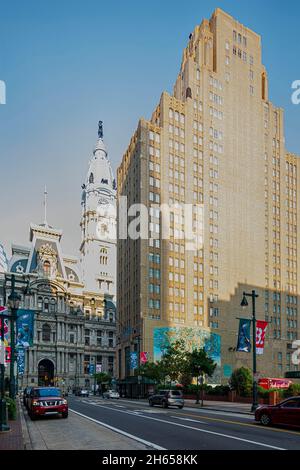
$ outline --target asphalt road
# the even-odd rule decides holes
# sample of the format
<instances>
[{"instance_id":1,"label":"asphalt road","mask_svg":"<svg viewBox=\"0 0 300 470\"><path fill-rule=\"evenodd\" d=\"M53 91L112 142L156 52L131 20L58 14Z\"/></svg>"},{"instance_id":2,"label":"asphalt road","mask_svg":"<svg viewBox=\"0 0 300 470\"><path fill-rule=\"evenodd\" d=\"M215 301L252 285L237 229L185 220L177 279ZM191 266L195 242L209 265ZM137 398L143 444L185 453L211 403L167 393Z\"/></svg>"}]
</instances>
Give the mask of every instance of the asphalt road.
<instances>
[{"instance_id":1,"label":"asphalt road","mask_svg":"<svg viewBox=\"0 0 300 470\"><path fill-rule=\"evenodd\" d=\"M127 400L105 400L99 397L80 398L69 396L68 398L70 411L93 420L97 423L136 439L145 444L150 448L166 450L293 450L300 449L300 432L283 428L267 428L255 423L253 416L188 408L186 407L182 410L175 408L163 409L159 407L150 408L147 403Z\"/></svg>"}]
</instances>

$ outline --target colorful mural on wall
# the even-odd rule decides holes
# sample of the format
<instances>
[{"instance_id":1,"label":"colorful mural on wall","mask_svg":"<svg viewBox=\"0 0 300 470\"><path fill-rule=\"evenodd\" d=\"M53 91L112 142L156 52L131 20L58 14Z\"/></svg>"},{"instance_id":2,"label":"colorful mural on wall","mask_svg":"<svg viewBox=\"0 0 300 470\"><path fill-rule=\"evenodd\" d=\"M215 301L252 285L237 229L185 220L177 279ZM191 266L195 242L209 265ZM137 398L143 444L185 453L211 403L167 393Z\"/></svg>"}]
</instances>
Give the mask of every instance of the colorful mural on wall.
<instances>
[{"instance_id":1,"label":"colorful mural on wall","mask_svg":"<svg viewBox=\"0 0 300 470\"><path fill-rule=\"evenodd\" d=\"M154 361L160 360L168 346L178 340L184 340L188 350L204 348L208 355L213 359L217 366L213 376L207 379L207 383L221 384L221 339L220 335L210 332L200 328L184 327L164 327L160 328L154 328L153 335L153 342L154 348L153 353L154 357Z\"/></svg>"}]
</instances>

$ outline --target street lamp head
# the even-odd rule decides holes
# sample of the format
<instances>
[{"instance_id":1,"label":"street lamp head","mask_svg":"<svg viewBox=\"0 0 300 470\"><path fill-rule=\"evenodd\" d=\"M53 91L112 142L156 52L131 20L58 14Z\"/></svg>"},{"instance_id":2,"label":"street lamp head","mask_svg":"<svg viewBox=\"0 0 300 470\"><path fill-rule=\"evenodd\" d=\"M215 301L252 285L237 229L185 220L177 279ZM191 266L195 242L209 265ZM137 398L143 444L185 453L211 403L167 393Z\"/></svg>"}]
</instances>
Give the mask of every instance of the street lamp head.
<instances>
[{"instance_id":1,"label":"street lamp head","mask_svg":"<svg viewBox=\"0 0 300 470\"><path fill-rule=\"evenodd\" d=\"M9 295L8 300L8 305L10 309L14 310L18 310L20 304L21 298L21 296L14 291Z\"/></svg>"},{"instance_id":2,"label":"street lamp head","mask_svg":"<svg viewBox=\"0 0 300 470\"><path fill-rule=\"evenodd\" d=\"M248 306L248 303L245 293L243 293L243 298L241 303L241 307L244 308Z\"/></svg>"}]
</instances>

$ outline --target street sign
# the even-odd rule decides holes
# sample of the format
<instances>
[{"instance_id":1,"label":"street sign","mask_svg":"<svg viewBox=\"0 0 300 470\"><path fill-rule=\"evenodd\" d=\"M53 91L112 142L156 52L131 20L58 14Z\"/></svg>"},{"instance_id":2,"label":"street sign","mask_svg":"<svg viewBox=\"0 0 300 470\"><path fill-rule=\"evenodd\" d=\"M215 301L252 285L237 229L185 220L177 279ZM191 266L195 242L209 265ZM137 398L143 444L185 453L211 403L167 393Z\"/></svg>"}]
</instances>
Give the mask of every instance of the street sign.
<instances>
[{"instance_id":1,"label":"street sign","mask_svg":"<svg viewBox=\"0 0 300 470\"><path fill-rule=\"evenodd\" d=\"M96 367L96 373L101 373L102 371L102 364L97 364Z\"/></svg>"}]
</instances>

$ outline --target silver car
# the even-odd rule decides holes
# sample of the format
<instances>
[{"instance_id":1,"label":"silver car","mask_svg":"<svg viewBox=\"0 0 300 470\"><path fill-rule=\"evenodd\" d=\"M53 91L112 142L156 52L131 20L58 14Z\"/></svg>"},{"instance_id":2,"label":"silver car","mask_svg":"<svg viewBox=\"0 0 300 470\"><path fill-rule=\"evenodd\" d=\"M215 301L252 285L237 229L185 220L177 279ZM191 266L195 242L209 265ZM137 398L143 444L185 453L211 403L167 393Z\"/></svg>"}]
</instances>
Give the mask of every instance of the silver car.
<instances>
[{"instance_id":1,"label":"silver car","mask_svg":"<svg viewBox=\"0 0 300 470\"><path fill-rule=\"evenodd\" d=\"M163 407L163 408L167 408L170 406L175 406L181 409L184 407L184 401L183 396L181 391L177 390L160 390L158 393L153 395L149 397L149 404L151 407L155 405L159 405Z\"/></svg>"},{"instance_id":2,"label":"silver car","mask_svg":"<svg viewBox=\"0 0 300 470\"><path fill-rule=\"evenodd\" d=\"M120 397L119 393L117 391L111 390L109 390L103 393L103 397L109 399L109 398L114 399L119 399Z\"/></svg>"}]
</instances>

